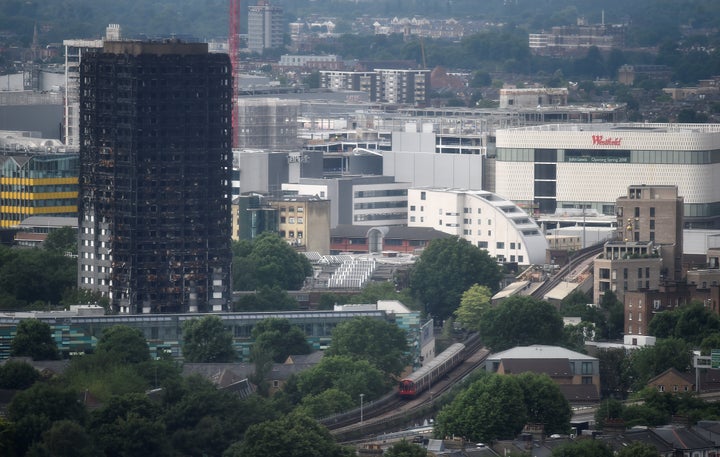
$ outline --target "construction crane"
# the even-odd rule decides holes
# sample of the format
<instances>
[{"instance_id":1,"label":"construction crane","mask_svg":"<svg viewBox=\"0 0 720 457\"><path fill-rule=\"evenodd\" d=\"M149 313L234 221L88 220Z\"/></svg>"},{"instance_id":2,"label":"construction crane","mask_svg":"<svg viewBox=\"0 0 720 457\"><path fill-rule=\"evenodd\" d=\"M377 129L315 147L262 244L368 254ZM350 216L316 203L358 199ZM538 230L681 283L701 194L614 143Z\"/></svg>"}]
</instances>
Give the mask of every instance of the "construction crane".
<instances>
[{"instance_id":1,"label":"construction crane","mask_svg":"<svg viewBox=\"0 0 720 457\"><path fill-rule=\"evenodd\" d=\"M232 126L233 132L232 143L235 148L237 145L237 135L235 131L237 127L237 109L235 105L235 99L238 93L239 54L240 46L240 22L241 0L230 0L229 11L228 49L230 59L232 68L231 72L233 93L232 94Z\"/></svg>"}]
</instances>

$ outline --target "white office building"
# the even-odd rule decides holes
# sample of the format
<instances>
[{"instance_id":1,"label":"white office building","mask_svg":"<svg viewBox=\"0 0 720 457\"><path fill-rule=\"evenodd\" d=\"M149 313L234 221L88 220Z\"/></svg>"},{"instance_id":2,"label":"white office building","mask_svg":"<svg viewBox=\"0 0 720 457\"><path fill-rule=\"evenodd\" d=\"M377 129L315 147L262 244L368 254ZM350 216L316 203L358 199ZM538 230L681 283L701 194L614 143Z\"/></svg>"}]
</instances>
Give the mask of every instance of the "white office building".
<instances>
[{"instance_id":1,"label":"white office building","mask_svg":"<svg viewBox=\"0 0 720 457\"><path fill-rule=\"evenodd\" d=\"M308 195L331 200L331 229L340 225L361 225L370 226L403 225L407 222L408 206L407 190L410 184L402 182L396 182L392 177L382 176L346 176L332 179L301 178L298 183L283 184L282 189L287 193L296 193L300 195Z\"/></svg>"},{"instance_id":2,"label":"white office building","mask_svg":"<svg viewBox=\"0 0 720 457\"><path fill-rule=\"evenodd\" d=\"M553 214L557 209L572 208L594 209L603 214L614 214L615 200L625 194L630 185L674 185L678 187L678 195L684 196L684 214L686 227L699 228L717 228L720 223L720 124L665 124L628 123L624 124L557 124L497 130L496 137L495 192L536 214Z\"/></svg>"},{"instance_id":3,"label":"white office building","mask_svg":"<svg viewBox=\"0 0 720 457\"><path fill-rule=\"evenodd\" d=\"M544 264L548 243L538 226L523 210L513 203L491 192L470 190L433 188L421 188L408 188L408 227L428 227L467 239L474 245L487 250L490 255L502 262L516 262L521 265Z\"/></svg>"}]
</instances>

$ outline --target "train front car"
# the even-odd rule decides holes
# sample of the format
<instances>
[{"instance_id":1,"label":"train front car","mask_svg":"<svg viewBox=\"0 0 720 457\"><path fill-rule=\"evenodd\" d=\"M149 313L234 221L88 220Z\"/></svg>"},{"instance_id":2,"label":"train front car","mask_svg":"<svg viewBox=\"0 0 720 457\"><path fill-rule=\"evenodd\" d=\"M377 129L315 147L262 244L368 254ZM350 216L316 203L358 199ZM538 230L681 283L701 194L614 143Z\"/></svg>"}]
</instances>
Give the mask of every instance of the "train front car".
<instances>
[{"instance_id":1,"label":"train front car","mask_svg":"<svg viewBox=\"0 0 720 457\"><path fill-rule=\"evenodd\" d=\"M398 389L399 396L403 398L412 398L421 393L425 390L438 379L445 375L449 371L464 360L464 353L465 345L461 343L455 343L443 352L409 375L401 380Z\"/></svg>"},{"instance_id":2,"label":"train front car","mask_svg":"<svg viewBox=\"0 0 720 457\"><path fill-rule=\"evenodd\" d=\"M398 391L399 396L405 398L412 398L417 394L417 390L415 384L412 380L408 379L402 379L399 384Z\"/></svg>"}]
</instances>

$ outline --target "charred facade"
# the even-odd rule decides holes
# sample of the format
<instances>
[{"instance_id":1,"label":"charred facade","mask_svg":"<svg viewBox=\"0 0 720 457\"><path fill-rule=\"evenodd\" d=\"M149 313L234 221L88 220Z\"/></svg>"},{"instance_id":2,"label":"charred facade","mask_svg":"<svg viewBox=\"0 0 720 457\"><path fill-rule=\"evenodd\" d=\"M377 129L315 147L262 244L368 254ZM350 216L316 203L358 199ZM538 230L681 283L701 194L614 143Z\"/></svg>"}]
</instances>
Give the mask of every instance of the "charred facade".
<instances>
[{"instance_id":1,"label":"charred facade","mask_svg":"<svg viewBox=\"0 0 720 457\"><path fill-rule=\"evenodd\" d=\"M87 54L80 63L80 102L79 264L78 287L100 292L108 297L114 311L124 313L200 312L225 310L231 298L231 219L231 71L229 57L224 54L209 54L205 43L105 42L102 52Z\"/></svg>"}]
</instances>

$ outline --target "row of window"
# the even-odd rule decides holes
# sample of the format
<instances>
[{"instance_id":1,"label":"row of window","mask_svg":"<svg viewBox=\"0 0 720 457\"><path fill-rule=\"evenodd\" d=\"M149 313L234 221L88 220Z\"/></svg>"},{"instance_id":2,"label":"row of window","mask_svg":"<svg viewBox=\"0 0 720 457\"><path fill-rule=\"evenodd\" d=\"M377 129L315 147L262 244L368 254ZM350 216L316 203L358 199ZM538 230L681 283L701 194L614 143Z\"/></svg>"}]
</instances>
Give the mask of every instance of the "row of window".
<instances>
[{"instance_id":1,"label":"row of window","mask_svg":"<svg viewBox=\"0 0 720 457\"><path fill-rule=\"evenodd\" d=\"M31 208L48 207L75 206L77 205L77 199L40 199L36 200L22 199L0 199L0 205L4 206L19 207L33 207Z\"/></svg>"},{"instance_id":2,"label":"row of window","mask_svg":"<svg viewBox=\"0 0 720 457\"><path fill-rule=\"evenodd\" d=\"M613 163L681 164L707 164L720 163L720 150L690 151L655 150L613 150L553 149L511 148L497 148L497 160L508 162L544 162L549 163L562 162Z\"/></svg>"},{"instance_id":3,"label":"row of window","mask_svg":"<svg viewBox=\"0 0 720 457\"><path fill-rule=\"evenodd\" d=\"M295 217L291 217L287 218L285 216L281 216L280 219L280 223L284 223L295 224L295 223L299 224L303 224L304 222L304 218L302 217L297 217L297 220Z\"/></svg>"},{"instance_id":4,"label":"row of window","mask_svg":"<svg viewBox=\"0 0 720 457\"><path fill-rule=\"evenodd\" d=\"M9 184L2 184L0 187L0 192L19 192L39 194L40 193L63 192L78 192L78 184L67 184L45 185L31 185Z\"/></svg>"},{"instance_id":5,"label":"row of window","mask_svg":"<svg viewBox=\"0 0 720 457\"><path fill-rule=\"evenodd\" d=\"M407 215L403 213L387 213L383 214L358 214L354 215L353 220L357 222L362 221L385 220L406 220Z\"/></svg>"},{"instance_id":6,"label":"row of window","mask_svg":"<svg viewBox=\"0 0 720 457\"><path fill-rule=\"evenodd\" d=\"M385 190L376 190L354 191L354 198L365 198L388 197L407 197L407 189L387 189Z\"/></svg>"},{"instance_id":7,"label":"row of window","mask_svg":"<svg viewBox=\"0 0 720 457\"><path fill-rule=\"evenodd\" d=\"M281 206L279 209L281 213L283 212L287 212L291 213L296 212L300 213L304 212L304 207L300 206L296 207L292 206L287 207Z\"/></svg>"}]
</instances>

